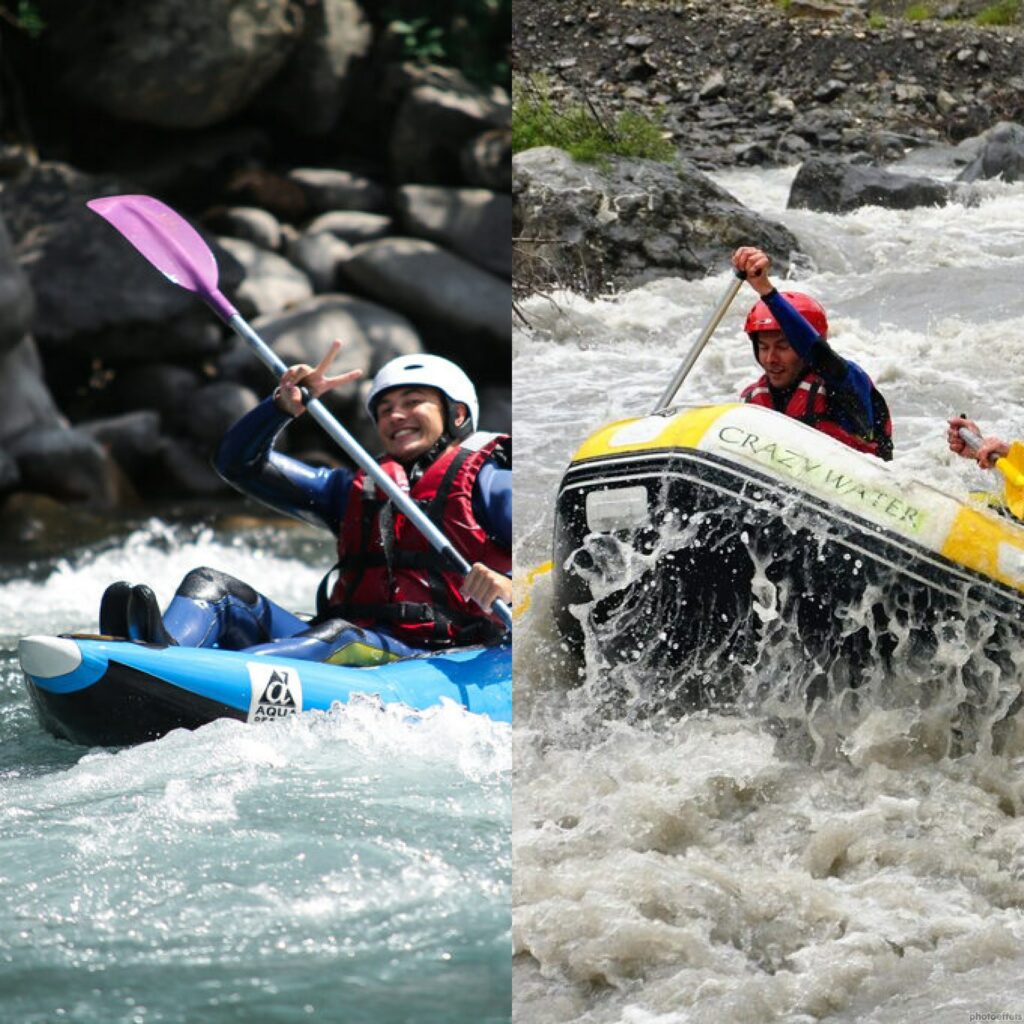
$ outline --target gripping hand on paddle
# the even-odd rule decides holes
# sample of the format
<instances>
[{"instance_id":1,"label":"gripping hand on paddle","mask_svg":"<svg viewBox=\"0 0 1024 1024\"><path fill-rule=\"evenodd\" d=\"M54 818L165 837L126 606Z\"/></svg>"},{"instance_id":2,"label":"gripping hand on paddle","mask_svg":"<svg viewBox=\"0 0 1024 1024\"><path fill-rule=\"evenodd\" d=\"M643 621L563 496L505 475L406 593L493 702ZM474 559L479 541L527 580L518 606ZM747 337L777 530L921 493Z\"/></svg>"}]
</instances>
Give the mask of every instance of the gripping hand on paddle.
<instances>
[{"instance_id":1,"label":"gripping hand on paddle","mask_svg":"<svg viewBox=\"0 0 1024 1024\"><path fill-rule=\"evenodd\" d=\"M953 416L948 421L947 440L950 450L964 458L974 459L982 469L991 469L998 458L1004 457L1009 453L1010 447L1008 443L995 436L983 437L979 425L963 416ZM969 445L960 434L960 429L966 429L979 438L977 446Z\"/></svg>"},{"instance_id":2,"label":"gripping hand on paddle","mask_svg":"<svg viewBox=\"0 0 1024 1024\"><path fill-rule=\"evenodd\" d=\"M508 577L491 569L482 563L478 562L472 565L462 584L462 594L478 604L484 610L489 612L495 600L502 600L507 606L512 600L512 582Z\"/></svg>"},{"instance_id":3,"label":"gripping hand on paddle","mask_svg":"<svg viewBox=\"0 0 1024 1024\"><path fill-rule=\"evenodd\" d=\"M285 370L274 393L274 402L280 410L294 417L301 415L306 411L305 400L314 399L334 388L359 378L363 372L360 368L329 377L326 370L342 347L342 342L336 338L331 344L327 352L315 368L305 364L295 364ZM303 389L307 392L307 397L303 397Z\"/></svg>"},{"instance_id":4,"label":"gripping hand on paddle","mask_svg":"<svg viewBox=\"0 0 1024 1024\"><path fill-rule=\"evenodd\" d=\"M744 274L747 281L758 294L763 296L771 292L775 286L771 282L768 277L768 270L771 265L771 260L763 251L755 247L745 246L737 249L732 255L732 264L737 271Z\"/></svg>"}]
</instances>

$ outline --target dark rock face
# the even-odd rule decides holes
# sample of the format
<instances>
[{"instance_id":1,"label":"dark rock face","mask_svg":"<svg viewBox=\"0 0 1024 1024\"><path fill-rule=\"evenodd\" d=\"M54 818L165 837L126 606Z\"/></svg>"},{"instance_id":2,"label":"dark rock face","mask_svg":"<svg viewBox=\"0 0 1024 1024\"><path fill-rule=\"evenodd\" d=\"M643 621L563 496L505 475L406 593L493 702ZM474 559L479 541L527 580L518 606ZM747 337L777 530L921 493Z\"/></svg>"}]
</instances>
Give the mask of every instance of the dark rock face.
<instances>
[{"instance_id":1,"label":"dark rock face","mask_svg":"<svg viewBox=\"0 0 1024 1024\"><path fill-rule=\"evenodd\" d=\"M367 55L372 44L372 28L361 6L353 0L322 0L315 4L306 4L303 9L303 28L300 39L283 71L261 95L257 104L285 119L304 135L325 135L333 130L352 93L353 88L350 70L353 63Z\"/></svg>"},{"instance_id":2,"label":"dark rock face","mask_svg":"<svg viewBox=\"0 0 1024 1024\"><path fill-rule=\"evenodd\" d=\"M633 286L655 278L668 276L699 277L727 263L729 255L740 244L757 244L776 256L779 268L786 269L790 253L800 250L796 238L786 229L754 214L689 163L667 164L641 160L611 159L607 171L573 161L563 150L542 146L514 157L515 237L516 279L530 289L569 287L588 293Z\"/></svg>"},{"instance_id":3,"label":"dark rock face","mask_svg":"<svg viewBox=\"0 0 1024 1024\"><path fill-rule=\"evenodd\" d=\"M223 431L273 389L273 379L239 339L197 297L165 280L125 239L84 205L107 194L152 194L170 204L196 226L218 262L220 288L288 362L317 363L335 336L346 342L337 367L359 367L369 379L393 355L426 349L457 359L469 358L479 386L496 396L497 416L510 420L509 90L473 84L455 68L402 63L385 11L359 0L155 0L142 4L48 0L40 5L47 28L35 39L18 29L14 15L0 22L0 373L11 391L0 411L0 512L21 508L23 533L52 528L38 496L110 510L127 501L231 494L209 465ZM350 431L375 450L376 437L361 403L365 380L324 398ZM311 419L288 430L282 443L326 464L339 458L335 446ZM405 187L426 184L440 191L412 197ZM447 18L452 12L440 4L422 16Z\"/></svg>"},{"instance_id":4,"label":"dark rock face","mask_svg":"<svg viewBox=\"0 0 1024 1024\"><path fill-rule=\"evenodd\" d=\"M483 94L457 73L435 69L428 72L408 68L405 94L396 114L394 132L391 142L391 167L393 180L413 183L452 184L462 180L462 151L470 142L489 130L508 127L511 114L509 99L500 93Z\"/></svg>"},{"instance_id":5,"label":"dark rock face","mask_svg":"<svg viewBox=\"0 0 1024 1024\"><path fill-rule=\"evenodd\" d=\"M16 260L11 241L2 216L0 216L0 353L7 351L20 342L31 326L34 313L34 297L28 278Z\"/></svg>"},{"instance_id":6,"label":"dark rock face","mask_svg":"<svg viewBox=\"0 0 1024 1024\"><path fill-rule=\"evenodd\" d=\"M48 13L47 45L62 63L61 89L119 119L170 128L197 128L216 124L241 111L284 65L299 40L302 25L290 0L205 0L200 6L185 0L124 5L108 0L97 4L61 5L63 16L55 19Z\"/></svg>"},{"instance_id":7,"label":"dark rock face","mask_svg":"<svg viewBox=\"0 0 1024 1024\"><path fill-rule=\"evenodd\" d=\"M117 467L108 454L85 432L77 429L53 428L34 430L11 441L7 450L16 461L20 476L20 485L27 490L39 490L65 501L78 502L97 508L108 509L117 504Z\"/></svg>"},{"instance_id":8,"label":"dark rock face","mask_svg":"<svg viewBox=\"0 0 1024 1024\"><path fill-rule=\"evenodd\" d=\"M512 204L510 196L482 189L453 189L436 186L406 185L398 191L397 200L401 224L407 234L430 239L466 257L483 268L506 278L511 274Z\"/></svg>"},{"instance_id":9,"label":"dark rock face","mask_svg":"<svg viewBox=\"0 0 1024 1024\"><path fill-rule=\"evenodd\" d=\"M945 206L949 198L949 187L939 181L890 172L877 167L849 163L832 159L812 158L802 164L792 184L787 206L791 208L805 208L823 212L845 213L863 206L872 205L892 209L909 209L920 206Z\"/></svg>"},{"instance_id":10,"label":"dark rock face","mask_svg":"<svg viewBox=\"0 0 1024 1024\"><path fill-rule=\"evenodd\" d=\"M172 287L116 233L84 205L89 198L134 191L128 182L86 175L65 164L42 163L0 191L0 211L10 227L17 256L29 279L36 302L32 328L44 351L77 348L76 339L88 336L90 355L140 359L129 329L145 325L151 338L158 330L162 337L159 346L166 354L215 351L217 331L211 332L210 318L187 292ZM223 287L230 294L241 280L241 266L209 238L221 269ZM141 352L142 359L153 355L152 349Z\"/></svg>"},{"instance_id":11,"label":"dark rock face","mask_svg":"<svg viewBox=\"0 0 1024 1024\"><path fill-rule=\"evenodd\" d=\"M48 428L67 425L43 379L43 367L35 341L30 335L25 335L19 343L5 352L0 352L0 379L4 382L6 397L0 405L0 442L5 443L37 428Z\"/></svg>"}]
</instances>

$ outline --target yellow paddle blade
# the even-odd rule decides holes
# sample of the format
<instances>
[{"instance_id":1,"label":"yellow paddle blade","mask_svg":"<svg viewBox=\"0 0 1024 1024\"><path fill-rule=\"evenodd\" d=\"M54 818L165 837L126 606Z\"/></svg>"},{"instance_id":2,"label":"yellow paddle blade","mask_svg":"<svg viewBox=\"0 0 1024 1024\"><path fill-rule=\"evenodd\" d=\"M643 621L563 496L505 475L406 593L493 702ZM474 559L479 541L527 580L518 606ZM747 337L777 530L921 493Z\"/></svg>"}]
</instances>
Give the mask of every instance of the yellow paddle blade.
<instances>
[{"instance_id":1,"label":"yellow paddle blade","mask_svg":"<svg viewBox=\"0 0 1024 1024\"><path fill-rule=\"evenodd\" d=\"M1005 478L1005 494L1007 507L1016 518L1024 520L1024 443L1015 440L1011 445L1007 456L998 459L994 465Z\"/></svg>"},{"instance_id":2,"label":"yellow paddle blade","mask_svg":"<svg viewBox=\"0 0 1024 1024\"><path fill-rule=\"evenodd\" d=\"M552 561L547 561L529 570L524 576L514 580L514 591L513 618L516 619L526 612L531 603L532 589L537 580L553 570L553 565Z\"/></svg>"},{"instance_id":3,"label":"yellow paddle blade","mask_svg":"<svg viewBox=\"0 0 1024 1024\"><path fill-rule=\"evenodd\" d=\"M1021 478L1021 482L1024 482L1024 442L1019 441L1015 441L1011 443L1007 456L1005 456L1005 461L1009 463L1011 467L1017 471Z\"/></svg>"}]
</instances>

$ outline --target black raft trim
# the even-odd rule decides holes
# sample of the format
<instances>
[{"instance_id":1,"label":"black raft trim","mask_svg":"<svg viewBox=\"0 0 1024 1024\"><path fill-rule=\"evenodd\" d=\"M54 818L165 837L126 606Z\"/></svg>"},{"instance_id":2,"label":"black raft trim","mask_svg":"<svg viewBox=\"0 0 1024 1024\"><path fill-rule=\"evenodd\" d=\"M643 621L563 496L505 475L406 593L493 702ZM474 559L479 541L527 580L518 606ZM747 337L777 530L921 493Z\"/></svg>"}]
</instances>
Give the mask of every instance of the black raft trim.
<instances>
[{"instance_id":1,"label":"black raft trim","mask_svg":"<svg viewBox=\"0 0 1024 1024\"><path fill-rule=\"evenodd\" d=\"M161 679L111 659L107 670L93 685L68 693L55 693L31 684L30 691L43 727L54 736L87 746L127 746L159 738L176 728L194 729L222 717L246 721L248 712L180 688Z\"/></svg>"}]
</instances>

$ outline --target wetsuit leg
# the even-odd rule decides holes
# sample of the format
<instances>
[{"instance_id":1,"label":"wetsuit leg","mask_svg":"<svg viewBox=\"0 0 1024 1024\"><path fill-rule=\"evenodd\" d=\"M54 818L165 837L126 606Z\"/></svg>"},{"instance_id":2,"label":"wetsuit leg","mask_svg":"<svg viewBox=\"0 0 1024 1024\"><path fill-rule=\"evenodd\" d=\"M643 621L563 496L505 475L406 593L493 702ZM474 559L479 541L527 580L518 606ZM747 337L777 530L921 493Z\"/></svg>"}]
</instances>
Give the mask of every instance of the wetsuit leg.
<instances>
[{"instance_id":1,"label":"wetsuit leg","mask_svg":"<svg viewBox=\"0 0 1024 1024\"><path fill-rule=\"evenodd\" d=\"M285 657L359 667L377 665L422 653L424 649L411 646L389 634L376 630L356 626L343 619L335 618L304 629L296 634L246 648L246 652L258 656Z\"/></svg>"},{"instance_id":2,"label":"wetsuit leg","mask_svg":"<svg viewBox=\"0 0 1024 1024\"><path fill-rule=\"evenodd\" d=\"M236 650L279 637L289 637L307 628L307 623L268 599L243 582L229 575L210 568L203 567L191 571L183 580L163 617L166 629L182 646L205 647L217 646Z\"/></svg>"}]
</instances>

